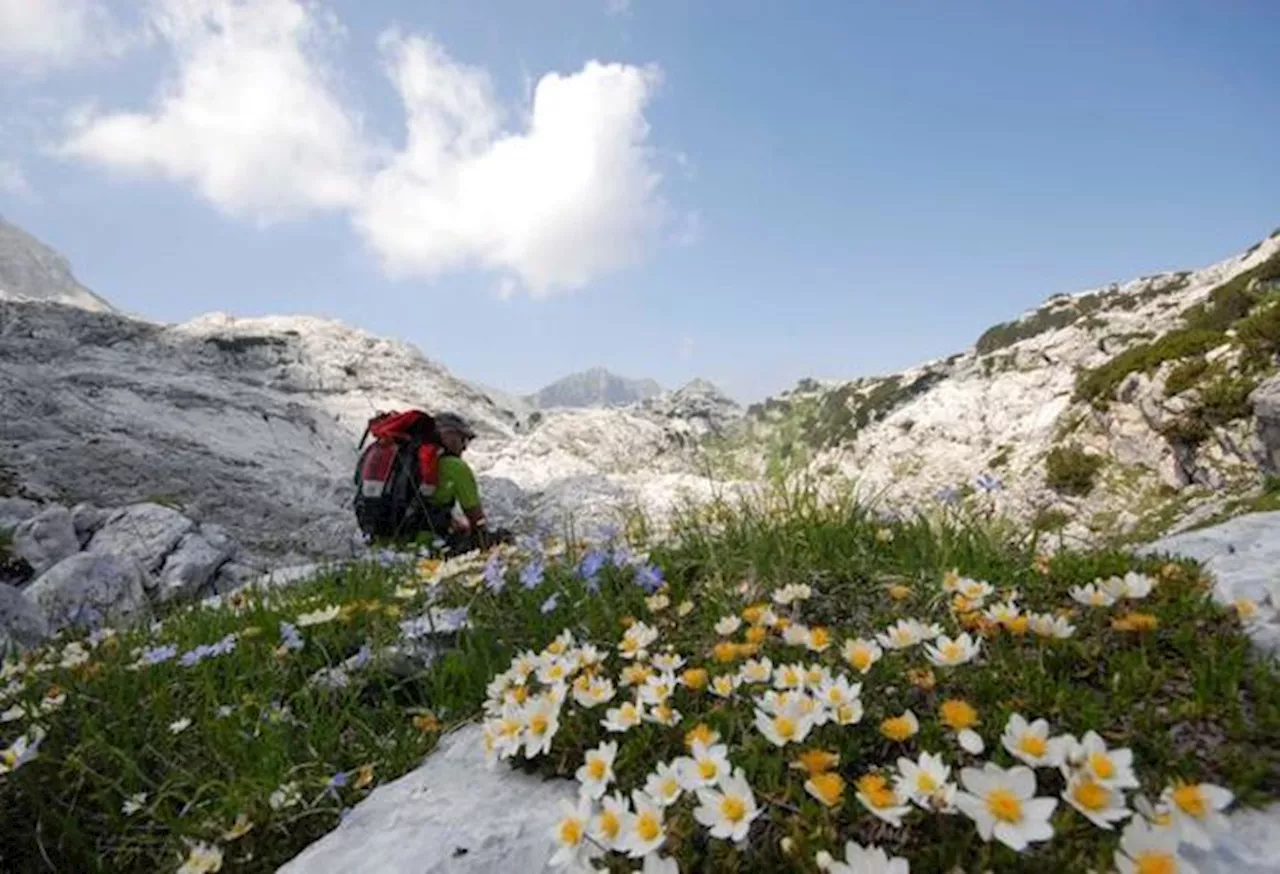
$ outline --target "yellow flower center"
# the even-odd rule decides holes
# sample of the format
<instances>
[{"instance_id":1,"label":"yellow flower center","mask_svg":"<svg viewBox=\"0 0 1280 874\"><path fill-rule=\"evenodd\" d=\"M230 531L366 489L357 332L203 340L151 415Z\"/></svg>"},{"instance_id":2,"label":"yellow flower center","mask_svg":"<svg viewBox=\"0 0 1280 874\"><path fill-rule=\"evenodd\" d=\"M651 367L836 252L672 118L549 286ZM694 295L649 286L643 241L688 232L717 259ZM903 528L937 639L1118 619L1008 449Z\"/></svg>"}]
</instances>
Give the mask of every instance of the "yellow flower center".
<instances>
[{"instance_id":1,"label":"yellow flower center","mask_svg":"<svg viewBox=\"0 0 1280 874\"><path fill-rule=\"evenodd\" d=\"M1170 854L1157 851L1147 850L1139 853L1133 860L1136 874L1176 874L1178 868L1175 858Z\"/></svg>"},{"instance_id":2,"label":"yellow flower center","mask_svg":"<svg viewBox=\"0 0 1280 874\"><path fill-rule=\"evenodd\" d=\"M683 676L683 680L686 686L692 689L702 689L708 684L708 675L706 669L690 669L685 672Z\"/></svg>"},{"instance_id":3,"label":"yellow flower center","mask_svg":"<svg viewBox=\"0 0 1280 874\"><path fill-rule=\"evenodd\" d=\"M559 836L561 843L570 846L576 846L581 842L583 835L583 831L581 823L575 819L566 819L561 822L559 830Z\"/></svg>"},{"instance_id":4,"label":"yellow flower center","mask_svg":"<svg viewBox=\"0 0 1280 874\"><path fill-rule=\"evenodd\" d=\"M651 842L657 839L661 833L661 826L656 816L653 813L645 811L637 815L636 823L635 827L637 835L645 842Z\"/></svg>"},{"instance_id":5,"label":"yellow flower center","mask_svg":"<svg viewBox=\"0 0 1280 874\"><path fill-rule=\"evenodd\" d=\"M1109 791L1093 780L1085 779L1078 783L1072 792L1073 799L1082 807L1087 810L1096 811L1105 809L1108 805L1110 798Z\"/></svg>"},{"instance_id":6,"label":"yellow flower center","mask_svg":"<svg viewBox=\"0 0 1280 874\"><path fill-rule=\"evenodd\" d=\"M773 726L775 731L783 740L789 740L795 735L797 728L793 720L786 716L779 715L774 717Z\"/></svg>"},{"instance_id":7,"label":"yellow flower center","mask_svg":"<svg viewBox=\"0 0 1280 874\"><path fill-rule=\"evenodd\" d=\"M1039 758L1044 756L1047 751L1047 743L1045 739L1035 735L1026 734L1021 737L1018 742L1019 749L1031 756Z\"/></svg>"},{"instance_id":8,"label":"yellow flower center","mask_svg":"<svg viewBox=\"0 0 1280 874\"><path fill-rule=\"evenodd\" d=\"M14 767L17 761L18 755L15 751L6 749L0 753L6 766L10 768Z\"/></svg>"},{"instance_id":9,"label":"yellow flower center","mask_svg":"<svg viewBox=\"0 0 1280 874\"><path fill-rule=\"evenodd\" d=\"M565 651L566 645L563 641L557 640L548 645L547 652L553 655L560 655Z\"/></svg>"},{"instance_id":10,"label":"yellow flower center","mask_svg":"<svg viewBox=\"0 0 1280 874\"><path fill-rule=\"evenodd\" d=\"M844 724L852 722L855 717L855 707L851 704L841 704L837 709L836 715L839 723Z\"/></svg>"},{"instance_id":11,"label":"yellow flower center","mask_svg":"<svg viewBox=\"0 0 1280 874\"><path fill-rule=\"evenodd\" d=\"M722 675L715 679L714 684L716 692L722 695L729 695L733 690L732 679L726 675Z\"/></svg>"},{"instance_id":12,"label":"yellow flower center","mask_svg":"<svg viewBox=\"0 0 1280 874\"><path fill-rule=\"evenodd\" d=\"M877 808L885 808L894 806L897 801L896 793L886 785L886 779L880 774L868 774L858 779L857 786L860 793L867 797L873 806Z\"/></svg>"},{"instance_id":13,"label":"yellow flower center","mask_svg":"<svg viewBox=\"0 0 1280 874\"><path fill-rule=\"evenodd\" d=\"M977 712L968 702L957 699L951 699L944 702L941 706L941 713L944 721L951 729L959 731L971 727L977 723Z\"/></svg>"},{"instance_id":14,"label":"yellow flower center","mask_svg":"<svg viewBox=\"0 0 1280 874\"><path fill-rule=\"evenodd\" d=\"M607 838L611 840L615 839L620 830L620 822L618 818L612 811L605 809L600 813L600 829Z\"/></svg>"},{"instance_id":15,"label":"yellow flower center","mask_svg":"<svg viewBox=\"0 0 1280 874\"><path fill-rule=\"evenodd\" d=\"M707 745L712 744L719 736L711 730L709 726L704 723L700 723L687 733L685 737L686 746L691 749L695 741L701 741Z\"/></svg>"},{"instance_id":16,"label":"yellow flower center","mask_svg":"<svg viewBox=\"0 0 1280 874\"><path fill-rule=\"evenodd\" d=\"M563 666L557 664L550 667L547 673L548 677L553 681L557 680L563 677L564 673L564 669Z\"/></svg>"},{"instance_id":17,"label":"yellow flower center","mask_svg":"<svg viewBox=\"0 0 1280 874\"><path fill-rule=\"evenodd\" d=\"M941 651L945 661L958 661L963 658L965 653L963 648L957 641L950 641L943 646Z\"/></svg>"},{"instance_id":18,"label":"yellow flower center","mask_svg":"<svg viewBox=\"0 0 1280 874\"><path fill-rule=\"evenodd\" d=\"M1198 785L1180 784L1172 794L1172 799L1177 807L1189 815L1198 819L1204 817L1208 811L1208 805L1207 800Z\"/></svg>"},{"instance_id":19,"label":"yellow flower center","mask_svg":"<svg viewBox=\"0 0 1280 874\"><path fill-rule=\"evenodd\" d=\"M536 713L530 719L529 727L532 733L536 735L541 735L545 733L549 726L549 721L547 717L540 713Z\"/></svg>"},{"instance_id":20,"label":"yellow flower center","mask_svg":"<svg viewBox=\"0 0 1280 874\"><path fill-rule=\"evenodd\" d=\"M881 726L882 733L891 740L904 741L912 736L915 732L910 721L905 715L884 720Z\"/></svg>"},{"instance_id":21,"label":"yellow flower center","mask_svg":"<svg viewBox=\"0 0 1280 874\"><path fill-rule=\"evenodd\" d=\"M829 645L830 641L830 635L826 628L813 628L810 632L810 638L809 643L812 648L823 648Z\"/></svg>"},{"instance_id":22,"label":"yellow flower center","mask_svg":"<svg viewBox=\"0 0 1280 874\"><path fill-rule=\"evenodd\" d=\"M718 766L714 760L708 759L703 759L698 761L697 766L699 774L703 779L709 781L715 778L718 774Z\"/></svg>"},{"instance_id":23,"label":"yellow flower center","mask_svg":"<svg viewBox=\"0 0 1280 874\"><path fill-rule=\"evenodd\" d=\"M607 771L607 766L604 760L597 758L592 760L588 763L587 772L591 779L598 781L602 780L605 776Z\"/></svg>"},{"instance_id":24,"label":"yellow flower center","mask_svg":"<svg viewBox=\"0 0 1280 874\"><path fill-rule=\"evenodd\" d=\"M721 814L726 821L737 824L746 816L746 807L745 803L741 798L731 795L727 795L722 798L720 805Z\"/></svg>"},{"instance_id":25,"label":"yellow flower center","mask_svg":"<svg viewBox=\"0 0 1280 874\"><path fill-rule=\"evenodd\" d=\"M921 772L918 777L917 784L919 789L924 792L932 792L938 788L938 783L932 776L927 773Z\"/></svg>"},{"instance_id":26,"label":"yellow flower center","mask_svg":"<svg viewBox=\"0 0 1280 874\"><path fill-rule=\"evenodd\" d=\"M676 796L679 791L679 783L677 779L673 777L666 777L660 785L660 792L663 798L672 798Z\"/></svg>"},{"instance_id":27,"label":"yellow flower center","mask_svg":"<svg viewBox=\"0 0 1280 874\"><path fill-rule=\"evenodd\" d=\"M1029 620L1026 616L1018 616L1009 620L1006 624L1006 628L1012 633L1017 634L1021 634L1025 632L1027 628Z\"/></svg>"},{"instance_id":28,"label":"yellow flower center","mask_svg":"<svg viewBox=\"0 0 1280 874\"><path fill-rule=\"evenodd\" d=\"M1007 789L997 787L986 794L986 806L989 813L996 819L1003 822L1014 823L1020 822L1023 817L1022 802L1014 793Z\"/></svg>"},{"instance_id":29,"label":"yellow flower center","mask_svg":"<svg viewBox=\"0 0 1280 874\"><path fill-rule=\"evenodd\" d=\"M852 666L860 670L866 668L871 662L871 653L868 648L859 646L854 650L849 660Z\"/></svg>"},{"instance_id":30,"label":"yellow flower center","mask_svg":"<svg viewBox=\"0 0 1280 874\"><path fill-rule=\"evenodd\" d=\"M1110 779L1115 773L1116 768L1111 758L1104 753L1095 752L1090 754L1089 759L1089 764L1094 773L1101 779Z\"/></svg>"},{"instance_id":31,"label":"yellow flower center","mask_svg":"<svg viewBox=\"0 0 1280 874\"><path fill-rule=\"evenodd\" d=\"M526 687L522 686L518 686L511 692L515 703L522 704L527 700L528 691Z\"/></svg>"}]
</instances>

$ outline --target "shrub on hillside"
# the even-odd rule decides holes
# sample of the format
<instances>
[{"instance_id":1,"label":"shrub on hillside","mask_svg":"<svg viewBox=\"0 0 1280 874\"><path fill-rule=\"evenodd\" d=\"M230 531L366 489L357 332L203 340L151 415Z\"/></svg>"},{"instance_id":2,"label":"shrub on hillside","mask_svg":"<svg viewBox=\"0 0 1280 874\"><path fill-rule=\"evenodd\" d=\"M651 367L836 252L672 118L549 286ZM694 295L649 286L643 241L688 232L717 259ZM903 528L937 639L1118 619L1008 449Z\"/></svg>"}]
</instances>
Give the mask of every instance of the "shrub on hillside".
<instances>
[{"instance_id":1,"label":"shrub on hillside","mask_svg":"<svg viewBox=\"0 0 1280 874\"><path fill-rule=\"evenodd\" d=\"M1087 495L1094 487L1097 475L1103 464L1103 460L1101 456L1086 452L1077 445L1073 445L1055 447L1045 456L1046 483L1049 487L1062 494L1077 496Z\"/></svg>"},{"instance_id":2,"label":"shrub on hillside","mask_svg":"<svg viewBox=\"0 0 1280 874\"><path fill-rule=\"evenodd\" d=\"M1203 355L1197 355L1179 363L1171 369L1165 381L1165 395L1169 397L1179 394L1195 386L1201 377L1205 374L1209 367L1207 360Z\"/></svg>"},{"instance_id":3,"label":"shrub on hillside","mask_svg":"<svg viewBox=\"0 0 1280 874\"><path fill-rule=\"evenodd\" d=\"M1105 408L1113 398L1116 389L1127 376L1136 372L1151 372L1164 362L1203 354L1227 341L1222 332L1194 329L1172 331L1152 342L1131 347L1097 368L1082 371L1077 378L1074 400L1087 401L1099 408Z\"/></svg>"}]
</instances>

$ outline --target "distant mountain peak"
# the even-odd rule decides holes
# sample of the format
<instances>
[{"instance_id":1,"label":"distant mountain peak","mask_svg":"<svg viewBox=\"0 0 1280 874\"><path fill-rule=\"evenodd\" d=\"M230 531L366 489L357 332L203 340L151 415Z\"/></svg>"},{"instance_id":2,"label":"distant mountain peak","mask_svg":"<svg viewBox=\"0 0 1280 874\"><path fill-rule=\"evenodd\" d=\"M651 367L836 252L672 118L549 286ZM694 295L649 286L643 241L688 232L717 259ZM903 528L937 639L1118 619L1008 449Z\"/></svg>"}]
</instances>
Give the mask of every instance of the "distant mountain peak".
<instances>
[{"instance_id":1,"label":"distant mountain peak","mask_svg":"<svg viewBox=\"0 0 1280 874\"><path fill-rule=\"evenodd\" d=\"M48 245L0 216L0 298L20 298L65 304L96 311L114 311L112 305L77 281L66 258Z\"/></svg>"},{"instance_id":2,"label":"distant mountain peak","mask_svg":"<svg viewBox=\"0 0 1280 874\"><path fill-rule=\"evenodd\" d=\"M572 408L622 406L651 398L662 392L662 387L653 379L633 379L616 375L601 365L561 378L525 399L538 408L568 407Z\"/></svg>"}]
</instances>

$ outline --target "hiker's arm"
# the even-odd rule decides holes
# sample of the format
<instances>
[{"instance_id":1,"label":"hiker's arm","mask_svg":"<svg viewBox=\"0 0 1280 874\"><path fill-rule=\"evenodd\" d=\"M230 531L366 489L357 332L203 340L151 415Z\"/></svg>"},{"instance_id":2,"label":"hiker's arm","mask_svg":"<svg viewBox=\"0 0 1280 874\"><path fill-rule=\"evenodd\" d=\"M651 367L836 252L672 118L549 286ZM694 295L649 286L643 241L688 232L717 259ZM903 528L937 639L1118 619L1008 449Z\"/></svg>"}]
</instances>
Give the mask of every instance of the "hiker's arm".
<instances>
[{"instance_id":1,"label":"hiker's arm","mask_svg":"<svg viewBox=\"0 0 1280 874\"><path fill-rule=\"evenodd\" d=\"M468 522L471 529L480 536L484 535L487 523L474 474L468 465L463 464L458 471L459 475L456 484L456 499Z\"/></svg>"}]
</instances>

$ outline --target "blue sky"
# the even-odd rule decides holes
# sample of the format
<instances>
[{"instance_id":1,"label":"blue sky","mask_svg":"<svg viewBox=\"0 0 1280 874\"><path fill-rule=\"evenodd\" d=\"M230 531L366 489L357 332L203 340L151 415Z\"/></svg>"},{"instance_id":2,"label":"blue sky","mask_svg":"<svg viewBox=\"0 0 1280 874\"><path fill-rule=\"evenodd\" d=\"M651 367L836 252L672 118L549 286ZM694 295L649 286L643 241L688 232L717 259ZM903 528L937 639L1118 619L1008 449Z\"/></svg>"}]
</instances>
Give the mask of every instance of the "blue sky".
<instances>
[{"instance_id":1,"label":"blue sky","mask_svg":"<svg viewBox=\"0 0 1280 874\"><path fill-rule=\"evenodd\" d=\"M1274 53L1280 6L1270 2L680 2L600 0L469 2L366 0L302 8L293 0L157 0L149 5L73 0L0 0L0 212L67 254L82 281L126 310L168 322L216 309L243 315L310 312L411 341L459 375L520 393L592 364L673 386L702 375L749 401L808 377L850 377L885 372L965 348L987 327L1056 294L1159 271L1195 267L1238 253L1280 225L1280 67Z\"/></svg>"}]
</instances>

